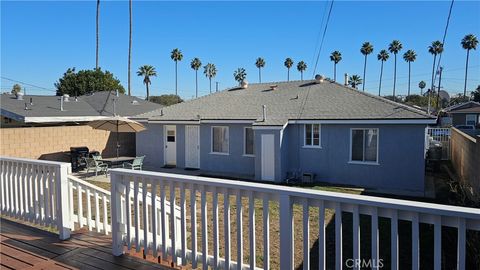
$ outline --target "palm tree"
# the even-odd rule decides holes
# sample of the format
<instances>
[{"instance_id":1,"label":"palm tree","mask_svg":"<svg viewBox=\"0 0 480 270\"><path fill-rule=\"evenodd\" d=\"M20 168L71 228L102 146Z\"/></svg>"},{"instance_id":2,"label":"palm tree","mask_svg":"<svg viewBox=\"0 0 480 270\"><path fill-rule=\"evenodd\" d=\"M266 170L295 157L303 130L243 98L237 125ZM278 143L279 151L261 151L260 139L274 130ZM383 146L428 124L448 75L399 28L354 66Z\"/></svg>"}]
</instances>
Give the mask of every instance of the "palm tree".
<instances>
[{"instance_id":1,"label":"palm tree","mask_svg":"<svg viewBox=\"0 0 480 270\"><path fill-rule=\"evenodd\" d=\"M406 62L407 62L409 66L408 77L408 97L410 94L410 90L411 72L411 62L414 62L416 59L417 54L416 53L414 50L408 50L408 51L404 53L403 57Z\"/></svg>"},{"instance_id":2,"label":"palm tree","mask_svg":"<svg viewBox=\"0 0 480 270\"><path fill-rule=\"evenodd\" d=\"M435 69L436 59L437 55L442 53L443 51L443 43L437 40L437 41L432 42L432 43L428 48L428 50L434 57L432 69L431 82L431 89L430 94L433 90L434 92L434 79Z\"/></svg>"},{"instance_id":3,"label":"palm tree","mask_svg":"<svg viewBox=\"0 0 480 270\"><path fill-rule=\"evenodd\" d=\"M100 68L99 67L99 16L100 4L100 0L97 0L96 21L96 69Z\"/></svg>"},{"instance_id":4,"label":"palm tree","mask_svg":"<svg viewBox=\"0 0 480 270\"><path fill-rule=\"evenodd\" d=\"M393 93L393 101L395 101L395 97L396 81L396 70L397 56L398 52L400 52L403 46L399 40L393 40L391 44L390 42L389 49L389 51L394 54L394 74Z\"/></svg>"},{"instance_id":5,"label":"palm tree","mask_svg":"<svg viewBox=\"0 0 480 270\"><path fill-rule=\"evenodd\" d=\"M286 59L284 63L284 64L287 69L287 81L289 81L289 73L290 69L293 65L294 63L292 59L290 58L286 58Z\"/></svg>"},{"instance_id":6,"label":"palm tree","mask_svg":"<svg viewBox=\"0 0 480 270\"><path fill-rule=\"evenodd\" d=\"M129 3L129 43L128 62L128 94L130 97L131 93L131 60L132 42L132 0L130 0Z\"/></svg>"},{"instance_id":7,"label":"palm tree","mask_svg":"<svg viewBox=\"0 0 480 270\"><path fill-rule=\"evenodd\" d=\"M362 84L362 78L358 75L352 75L351 77L350 75L348 82L351 87L357 89L357 86L361 84Z\"/></svg>"},{"instance_id":8,"label":"palm tree","mask_svg":"<svg viewBox=\"0 0 480 270\"><path fill-rule=\"evenodd\" d=\"M301 74L301 79L303 82L303 72L307 69L307 65L304 61L300 61L297 65L297 69Z\"/></svg>"},{"instance_id":9,"label":"palm tree","mask_svg":"<svg viewBox=\"0 0 480 270\"><path fill-rule=\"evenodd\" d=\"M381 69L379 85L379 92L378 94L380 97L381 93L381 88L382 82L383 70L384 62L388 60L389 58L389 54L387 50L382 50L378 53L377 58L377 59L381 61Z\"/></svg>"},{"instance_id":10,"label":"palm tree","mask_svg":"<svg viewBox=\"0 0 480 270\"><path fill-rule=\"evenodd\" d=\"M191 67L194 71L195 69L195 73L196 89L196 98L198 98L198 70L201 66L202 64L199 58L194 58L191 62Z\"/></svg>"},{"instance_id":11,"label":"palm tree","mask_svg":"<svg viewBox=\"0 0 480 270\"><path fill-rule=\"evenodd\" d=\"M262 69L265 65L265 60L263 58L259 57L258 57L255 63L255 64L259 71L259 81L261 84L261 67Z\"/></svg>"},{"instance_id":12,"label":"palm tree","mask_svg":"<svg viewBox=\"0 0 480 270\"><path fill-rule=\"evenodd\" d=\"M138 68L140 69L137 71L137 75L139 76L143 76L144 77L143 82L146 86L146 99L148 102L149 98L149 86L151 83L150 77L157 76L157 74L155 69L156 68L150 65L144 65Z\"/></svg>"},{"instance_id":13,"label":"palm tree","mask_svg":"<svg viewBox=\"0 0 480 270\"><path fill-rule=\"evenodd\" d=\"M419 82L418 86L421 90L421 95L423 95L423 90L426 86L426 84L423 80Z\"/></svg>"},{"instance_id":14,"label":"palm tree","mask_svg":"<svg viewBox=\"0 0 480 270\"><path fill-rule=\"evenodd\" d=\"M342 54L338 51L333 51L330 56L330 60L334 62L334 81L336 81L336 66L342 59Z\"/></svg>"},{"instance_id":15,"label":"palm tree","mask_svg":"<svg viewBox=\"0 0 480 270\"><path fill-rule=\"evenodd\" d=\"M469 58L469 53L471 49L477 50L476 49L476 48L478 44L478 40L476 36L472 34L468 34L462 39L461 44L463 48L463 49L467 50L466 65L465 74L464 93L464 98L466 97L467 79L468 66Z\"/></svg>"},{"instance_id":16,"label":"palm tree","mask_svg":"<svg viewBox=\"0 0 480 270\"><path fill-rule=\"evenodd\" d=\"M246 79L247 74L244 68L238 68L235 72L234 70L234 74L233 74L236 81L240 84Z\"/></svg>"},{"instance_id":17,"label":"palm tree","mask_svg":"<svg viewBox=\"0 0 480 270\"><path fill-rule=\"evenodd\" d=\"M361 52L364 56L364 68L363 77L364 81L366 77L366 70L367 60L367 56L372 53L374 49L372 44L368 42L364 42L360 50ZM364 92L365 88L365 84L362 85L362 89Z\"/></svg>"},{"instance_id":18,"label":"palm tree","mask_svg":"<svg viewBox=\"0 0 480 270\"><path fill-rule=\"evenodd\" d=\"M177 74L178 61L180 61L183 59L183 55L181 51L177 48L176 48L172 50L171 54L171 58L175 63L175 95L178 95L178 72Z\"/></svg>"},{"instance_id":19,"label":"palm tree","mask_svg":"<svg viewBox=\"0 0 480 270\"><path fill-rule=\"evenodd\" d=\"M217 72L217 70L214 64L210 63L206 63L208 64L204 66L204 72L205 76L209 79L210 87L210 93L212 93L212 87L211 80L216 76Z\"/></svg>"}]
</instances>

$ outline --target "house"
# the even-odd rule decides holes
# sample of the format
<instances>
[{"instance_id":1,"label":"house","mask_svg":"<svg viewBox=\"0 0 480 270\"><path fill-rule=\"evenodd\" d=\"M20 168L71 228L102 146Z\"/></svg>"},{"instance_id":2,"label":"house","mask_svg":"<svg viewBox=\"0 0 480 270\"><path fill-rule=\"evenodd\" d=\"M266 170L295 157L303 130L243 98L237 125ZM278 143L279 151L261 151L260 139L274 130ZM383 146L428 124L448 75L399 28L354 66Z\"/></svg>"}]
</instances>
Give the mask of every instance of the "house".
<instances>
[{"instance_id":1,"label":"house","mask_svg":"<svg viewBox=\"0 0 480 270\"><path fill-rule=\"evenodd\" d=\"M297 177L336 184L359 186L387 190L400 190L420 193L424 191L424 177L425 131L427 124L436 124L436 118L408 106L397 103L329 81L293 81L287 82L252 84L245 88L233 88L137 116L137 120L145 122L149 130L136 135L137 155L147 155L145 162L147 167L175 166L179 168L195 168L209 173L242 176L260 181L281 182L293 177Z\"/></svg>"},{"instance_id":2,"label":"house","mask_svg":"<svg viewBox=\"0 0 480 270\"><path fill-rule=\"evenodd\" d=\"M473 101L469 101L464 103L459 104L446 108L443 111L448 115L446 116L451 117L452 126L470 126L477 127L480 123L480 103Z\"/></svg>"}]
</instances>

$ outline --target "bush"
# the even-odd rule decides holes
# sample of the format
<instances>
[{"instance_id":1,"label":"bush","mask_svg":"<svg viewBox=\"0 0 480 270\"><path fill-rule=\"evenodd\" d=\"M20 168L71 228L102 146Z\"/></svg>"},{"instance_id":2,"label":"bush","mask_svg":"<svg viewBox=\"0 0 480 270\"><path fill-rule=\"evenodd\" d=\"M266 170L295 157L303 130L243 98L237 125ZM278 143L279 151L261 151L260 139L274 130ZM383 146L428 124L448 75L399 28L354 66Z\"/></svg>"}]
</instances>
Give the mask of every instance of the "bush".
<instances>
[{"instance_id":1,"label":"bush","mask_svg":"<svg viewBox=\"0 0 480 270\"><path fill-rule=\"evenodd\" d=\"M168 95L155 96L151 96L149 99L149 101L160 104L166 106L168 106L183 102L183 100L180 96L172 94L168 94Z\"/></svg>"}]
</instances>

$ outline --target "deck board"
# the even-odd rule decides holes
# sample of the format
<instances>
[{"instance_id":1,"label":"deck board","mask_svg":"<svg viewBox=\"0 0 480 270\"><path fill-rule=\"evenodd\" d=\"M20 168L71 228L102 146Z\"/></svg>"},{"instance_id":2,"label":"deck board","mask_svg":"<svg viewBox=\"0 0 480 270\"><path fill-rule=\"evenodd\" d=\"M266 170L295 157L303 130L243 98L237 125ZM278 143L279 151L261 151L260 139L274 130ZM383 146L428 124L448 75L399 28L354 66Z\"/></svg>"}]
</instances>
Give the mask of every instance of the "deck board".
<instances>
[{"instance_id":1,"label":"deck board","mask_svg":"<svg viewBox=\"0 0 480 270\"><path fill-rule=\"evenodd\" d=\"M83 230L77 231L72 234L70 239L63 241L59 240L58 235L23 224L2 218L0 220L0 264L2 269L84 269L88 270L105 269L117 269L122 270L137 269L141 270L145 269L174 269L148 260L139 259L130 255L125 255L117 257L113 256L111 252L111 237Z\"/></svg>"}]
</instances>

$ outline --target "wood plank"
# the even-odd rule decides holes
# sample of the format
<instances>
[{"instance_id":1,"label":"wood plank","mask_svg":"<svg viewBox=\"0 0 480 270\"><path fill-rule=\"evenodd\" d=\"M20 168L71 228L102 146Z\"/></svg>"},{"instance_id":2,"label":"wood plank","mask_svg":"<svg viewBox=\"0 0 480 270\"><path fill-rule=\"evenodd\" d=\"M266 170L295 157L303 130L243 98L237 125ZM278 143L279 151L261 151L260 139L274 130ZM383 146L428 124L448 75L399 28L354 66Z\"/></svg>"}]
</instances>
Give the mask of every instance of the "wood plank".
<instances>
[{"instance_id":1,"label":"wood plank","mask_svg":"<svg viewBox=\"0 0 480 270\"><path fill-rule=\"evenodd\" d=\"M1 252L9 255L12 256L18 260L22 261L25 263L32 265L36 263L39 263L48 260L48 258L44 258L28 251L26 250L21 249L17 247L1 243L0 248Z\"/></svg>"},{"instance_id":2,"label":"wood plank","mask_svg":"<svg viewBox=\"0 0 480 270\"><path fill-rule=\"evenodd\" d=\"M42 257L51 258L58 256L58 254L51 252L48 250L40 248L18 241L14 239L9 238L2 235L0 235L0 238L2 243L2 247L5 246L13 247L22 249L23 250L27 251Z\"/></svg>"},{"instance_id":3,"label":"wood plank","mask_svg":"<svg viewBox=\"0 0 480 270\"><path fill-rule=\"evenodd\" d=\"M28 264L17 259L13 257L10 257L13 255L10 255L3 253L3 249L1 253L0 251L0 257L1 265L5 266L9 268L16 269L24 269L29 267L33 265L32 264Z\"/></svg>"}]
</instances>

